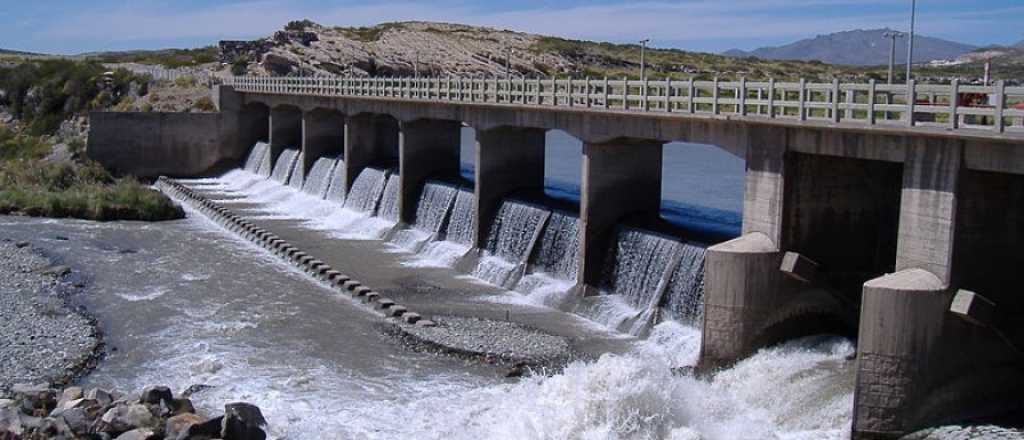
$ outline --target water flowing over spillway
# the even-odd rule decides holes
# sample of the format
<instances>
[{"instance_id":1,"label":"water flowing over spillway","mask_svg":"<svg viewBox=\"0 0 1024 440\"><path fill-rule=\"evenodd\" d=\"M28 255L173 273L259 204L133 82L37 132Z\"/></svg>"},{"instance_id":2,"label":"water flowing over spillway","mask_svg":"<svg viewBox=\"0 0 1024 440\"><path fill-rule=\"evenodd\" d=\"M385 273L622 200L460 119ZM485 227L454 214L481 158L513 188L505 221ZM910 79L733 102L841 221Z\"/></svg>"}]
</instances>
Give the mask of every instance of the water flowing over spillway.
<instances>
[{"instance_id":1,"label":"water flowing over spillway","mask_svg":"<svg viewBox=\"0 0 1024 440\"><path fill-rule=\"evenodd\" d=\"M516 282L515 274L526 262L541 231L551 211L518 201L506 200L502 204L491 226L483 256L473 272L474 276L498 286L509 287Z\"/></svg>"},{"instance_id":2,"label":"water flowing over spillway","mask_svg":"<svg viewBox=\"0 0 1024 440\"><path fill-rule=\"evenodd\" d=\"M244 169L254 174L260 174L261 168L263 168L265 162L269 164L270 146L266 143L262 142L255 144L245 162Z\"/></svg>"},{"instance_id":3,"label":"water flowing over spillway","mask_svg":"<svg viewBox=\"0 0 1024 440\"><path fill-rule=\"evenodd\" d=\"M428 267L454 267L470 250L473 238L474 195L473 191L465 188L458 188L456 192L454 201L450 209L446 226L442 225L443 229L435 241L429 242L423 246L414 260L406 263L413 266Z\"/></svg>"},{"instance_id":4,"label":"water flowing over spillway","mask_svg":"<svg viewBox=\"0 0 1024 440\"><path fill-rule=\"evenodd\" d=\"M287 184L297 161L299 157L299 151L295 149L284 149L281 153L273 167L271 178L280 183Z\"/></svg>"},{"instance_id":5,"label":"water flowing over spillway","mask_svg":"<svg viewBox=\"0 0 1024 440\"><path fill-rule=\"evenodd\" d=\"M705 247L684 243L680 250L679 264L675 269L669 282L664 300L660 306L664 307L672 319L682 322L698 323L703 316L704 274Z\"/></svg>"},{"instance_id":6,"label":"water flowing over spillway","mask_svg":"<svg viewBox=\"0 0 1024 440\"><path fill-rule=\"evenodd\" d=\"M445 240L465 245L471 245L473 232L474 200L475 197L473 191L466 189L459 189L452 209L445 236Z\"/></svg>"},{"instance_id":7,"label":"water flowing over spillway","mask_svg":"<svg viewBox=\"0 0 1024 440\"><path fill-rule=\"evenodd\" d=\"M397 174L391 174L388 178L387 182L384 188L377 216L386 220L393 222L399 222L399 204L400 176Z\"/></svg>"},{"instance_id":8,"label":"water flowing over spillway","mask_svg":"<svg viewBox=\"0 0 1024 440\"><path fill-rule=\"evenodd\" d=\"M295 160L289 177L288 184L290 187L301 190L305 183L305 153L300 151Z\"/></svg>"},{"instance_id":9,"label":"water flowing over spillway","mask_svg":"<svg viewBox=\"0 0 1024 440\"><path fill-rule=\"evenodd\" d=\"M336 164L330 173L329 182L329 186L325 198L327 200L342 205L344 204L346 197L345 181L346 177L344 160L340 158L336 160Z\"/></svg>"},{"instance_id":10,"label":"water flowing over spillway","mask_svg":"<svg viewBox=\"0 0 1024 440\"><path fill-rule=\"evenodd\" d=\"M397 245L415 252L429 239L438 237L458 192L458 188L448 184L430 181L425 184L421 193L417 206L415 221L411 228L398 231L391 241Z\"/></svg>"},{"instance_id":11,"label":"water flowing over spillway","mask_svg":"<svg viewBox=\"0 0 1024 440\"><path fill-rule=\"evenodd\" d=\"M311 169L309 176L306 178L302 188L303 192L323 199L327 199L330 185L332 184L332 174L337 164L337 160L329 157L323 157L316 160Z\"/></svg>"},{"instance_id":12,"label":"water flowing over spillway","mask_svg":"<svg viewBox=\"0 0 1024 440\"><path fill-rule=\"evenodd\" d=\"M344 208L356 211L372 214L376 209L387 180L387 173L383 170L367 167L358 176L354 182L348 195L344 202Z\"/></svg>"},{"instance_id":13,"label":"water flowing over spillway","mask_svg":"<svg viewBox=\"0 0 1024 440\"><path fill-rule=\"evenodd\" d=\"M536 258L533 262L535 269L540 270L566 280L575 280L577 273L577 256L579 232L579 218L575 215L559 211L552 211L538 243L536 252Z\"/></svg>"}]
</instances>

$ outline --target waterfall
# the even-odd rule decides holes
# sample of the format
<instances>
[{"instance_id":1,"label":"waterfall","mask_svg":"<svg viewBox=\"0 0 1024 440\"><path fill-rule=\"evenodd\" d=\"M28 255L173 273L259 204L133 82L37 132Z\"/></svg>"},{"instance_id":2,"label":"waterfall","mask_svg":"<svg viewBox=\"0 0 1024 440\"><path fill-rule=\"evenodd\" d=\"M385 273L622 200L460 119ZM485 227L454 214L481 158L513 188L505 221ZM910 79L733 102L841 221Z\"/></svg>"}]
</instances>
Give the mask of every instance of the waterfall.
<instances>
[{"instance_id":1,"label":"waterfall","mask_svg":"<svg viewBox=\"0 0 1024 440\"><path fill-rule=\"evenodd\" d=\"M651 302L653 297L658 293L659 285L674 259L675 255L682 243L642 230L620 226L617 231L613 249L607 260L605 275L601 288L608 294L622 295L630 305L638 309L645 309Z\"/></svg>"},{"instance_id":2,"label":"waterfall","mask_svg":"<svg viewBox=\"0 0 1024 440\"><path fill-rule=\"evenodd\" d=\"M436 238L439 233L456 197L458 191L456 187L443 183L430 181L425 184L419 198L416 211L416 217L412 228L404 229L395 233L391 240L395 244L413 252L418 251L420 247L432 238Z\"/></svg>"},{"instance_id":3,"label":"waterfall","mask_svg":"<svg viewBox=\"0 0 1024 440\"><path fill-rule=\"evenodd\" d=\"M281 153L274 165L272 173L270 175L271 178L282 184L287 184L291 173L299 154L298 150L292 149L284 149Z\"/></svg>"},{"instance_id":4,"label":"waterfall","mask_svg":"<svg viewBox=\"0 0 1024 440\"><path fill-rule=\"evenodd\" d=\"M359 175L354 182L352 187L351 192L345 200L344 207L354 211L372 214L375 210L386 182L386 172L383 170L366 167Z\"/></svg>"},{"instance_id":5,"label":"waterfall","mask_svg":"<svg viewBox=\"0 0 1024 440\"><path fill-rule=\"evenodd\" d=\"M446 230L445 236L445 240L461 244L468 246L472 246L473 230L473 224L475 195L473 191L468 189L459 189L451 213Z\"/></svg>"},{"instance_id":6,"label":"waterfall","mask_svg":"<svg viewBox=\"0 0 1024 440\"><path fill-rule=\"evenodd\" d=\"M508 287L518 281L514 273L525 264L538 237L551 211L518 201L506 200L502 204L490 229L484 255L473 272L474 276L498 286Z\"/></svg>"},{"instance_id":7,"label":"waterfall","mask_svg":"<svg viewBox=\"0 0 1024 440\"><path fill-rule=\"evenodd\" d=\"M261 142L257 142L252 148L249 155L246 160L244 167L245 170L254 174L259 174L260 168L265 160L269 157L269 144Z\"/></svg>"},{"instance_id":8,"label":"waterfall","mask_svg":"<svg viewBox=\"0 0 1024 440\"><path fill-rule=\"evenodd\" d=\"M475 196L473 191L464 188L452 189L454 200L451 204L447 225L442 221L438 226L439 237L444 240L437 240L426 243L415 258L406 264L416 267L454 267L463 256L468 253L472 244L474 206Z\"/></svg>"},{"instance_id":9,"label":"waterfall","mask_svg":"<svg viewBox=\"0 0 1024 440\"><path fill-rule=\"evenodd\" d=\"M302 191L306 193L322 199L326 199L332 179L332 175L337 163L336 159L328 157L321 157L315 161L311 170L302 187Z\"/></svg>"},{"instance_id":10,"label":"waterfall","mask_svg":"<svg viewBox=\"0 0 1024 440\"><path fill-rule=\"evenodd\" d=\"M293 188L300 190L303 188L305 181L305 153L300 151L293 165L293 168L288 181L288 185Z\"/></svg>"},{"instance_id":11,"label":"waterfall","mask_svg":"<svg viewBox=\"0 0 1024 440\"><path fill-rule=\"evenodd\" d=\"M345 164L343 159L340 158L336 160L336 165L332 170L330 174L328 189L325 196L326 200L338 203L344 205L346 197L345 188L346 183L345 180L346 179Z\"/></svg>"},{"instance_id":12,"label":"waterfall","mask_svg":"<svg viewBox=\"0 0 1024 440\"><path fill-rule=\"evenodd\" d=\"M399 220L399 205L400 175L396 173L389 176L384 190L377 216L386 220L397 223Z\"/></svg>"},{"instance_id":13,"label":"waterfall","mask_svg":"<svg viewBox=\"0 0 1024 440\"><path fill-rule=\"evenodd\" d=\"M575 280L577 273L577 256L579 245L579 219L576 215L560 211L553 211L544 229L539 241L535 259L532 263L535 269L539 270L566 280Z\"/></svg>"},{"instance_id":14,"label":"waterfall","mask_svg":"<svg viewBox=\"0 0 1024 440\"><path fill-rule=\"evenodd\" d=\"M665 296L660 305L664 308L672 319L683 322L692 323L698 322L703 317L704 275L704 267L706 248L684 242L680 250L680 260L673 273L668 285Z\"/></svg>"}]
</instances>

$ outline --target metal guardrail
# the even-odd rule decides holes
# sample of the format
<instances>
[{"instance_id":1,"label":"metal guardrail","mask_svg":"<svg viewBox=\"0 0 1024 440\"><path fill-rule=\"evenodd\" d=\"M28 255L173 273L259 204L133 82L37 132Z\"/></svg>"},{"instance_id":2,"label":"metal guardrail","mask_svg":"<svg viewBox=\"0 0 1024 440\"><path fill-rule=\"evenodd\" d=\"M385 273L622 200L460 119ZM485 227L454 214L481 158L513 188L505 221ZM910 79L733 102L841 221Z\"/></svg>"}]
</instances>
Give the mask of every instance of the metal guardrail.
<instances>
[{"instance_id":1,"label":"metal guardrail","mask_svg":"<svg viewBox=\"0 0 1024 440\"><path fill-rule=\"evenodd\" d=\"M592 79L463 78L459 77L430 78L346 77L261 77L244 76L225 78L223 83L243 92L334 97L379 97L427 101L547 107L566 107L599 110L688 115L726 115L730 116L904 127L937 127L952 130L968 129L985 130L997 133L1024 133L1024 87L1008 87L1001 81L992 86L961 85L956 82L946 85L908 83L896 85L879 84L872 80L867 83L841 83L837 80L829 83L758 81L731 81Z\"/></svg>"}]
</instances>

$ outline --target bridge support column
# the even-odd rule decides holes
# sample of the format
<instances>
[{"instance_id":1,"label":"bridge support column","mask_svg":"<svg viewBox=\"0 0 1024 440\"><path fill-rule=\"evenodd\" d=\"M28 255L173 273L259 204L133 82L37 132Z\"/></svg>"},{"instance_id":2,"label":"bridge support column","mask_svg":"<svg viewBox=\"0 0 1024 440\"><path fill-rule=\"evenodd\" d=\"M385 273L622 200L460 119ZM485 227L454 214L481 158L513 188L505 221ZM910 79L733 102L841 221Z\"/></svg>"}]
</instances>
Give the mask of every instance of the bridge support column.
<instances>
[{"instance_id":1,"label":"bridge support column","mask_svg":"<svg viewBox=\"0 0 1024 440\"><path fill-rule=\"evenodd\" d=\"M243 105L243 95L228 86L216 86L213 92L222 118L220 142L228 155L224 159L232 163L244 163L246 156L255 143L269 141L269 115L267 107L260 104Z\"/></svg>"},{"instance_id":2,"label":"bridge support column","mask_svg":"<svg viewBox=\"0 0 1024 440\"><path fill-rule=\"evenodd\" d=\"M302 141L302 112L298 108L287 106L279 106L270 110L269 126L270 139L271 161L272 165L276 165L277 159L285 148L300 148Z\"/></svg>"},{"instance_id":3,"label":"bridge support column","mask_svg":"<svg viewBox=\"0 0 1024 440\"><path fill-rule=\"evenodd\" d=\"M360 114L345 117L344 130L344 151L345 193L347 194L361 171L372 164L391 166L398 156L397 152L399 133L398 122L390 117L368 114Z\"/></svg>"},{"instance_id":4,"label":"bridge support column","mask_svg":"<svg viewBox=\"0 0 1024 440\"><path fill-rule=\"evenodd\" d=\"M580 227L581 231L577 283L584 286L596 286L600 283L606 256L615 225L627 215L637 213L646 213L656 217L660 210L662 175L663 144L657 141L621 139L605 143L585 142L583 147L582 180L580 214Z\"/></svg>"},{"instance_id":5,"label":"bridge support column","mask_svg":"<svg viewBox=\"0 0 1024 440\"><path fill-rule=\"evenodd\" d=\"M308 174L316 160L325 156L343 156L344 144L345 120L344 115L337 112L324 110L316 110L303 113L302 128L302 148L304 159L304 170Z\"/></svg>"},{"instance_id":6,"label":"bridge support column","mask_svg":"<svg viewBox=\"0 0 1024 440\"><path fill-rule=\"evenodd\" d=\"M947 312L950 305L958 182L961 168L962 145L957 141L920 138L912 140L908 145L904 168L896 264L897 273L880 277L864 284L858 343L858 366L854 406L853 437L857 439L896 438L942 418L940 407L950 402L928 397L952 368L942 359L956 356L949 351L959 344L946 333L951 331ZM929 405L934 405L931 410L924 410Z\"/></svg>"},{"instance_id":7,"label":"bridge support column","mask_svg":"<svg viewBox=\"0 0 1024 440\"><path fill-rule=\"evenodd\" d=\"M399 141L400 154L399 217L400 221L409 224L414 222L417 202L423 186L428 177L434 176L453 179L458 177L460 170L460 155L461 123L457 121L421 119L409 122L402 122Z\"/></svg>"},{"instance_id":8,"label":"bridge support column","mask_svg":"<svg viewBox=\"0 0 1024 440\"><path fill-rule=\"evenodd\" d=\"M780 245L783 236L784 200L786 181L786 130L779 128L751 128L746 163L743 221L743 237L708 248L705 261L705 309L700 360L700 368L709 369L729 365L750 354L755 350L769 314L791 290L791 281L787 280L779 270L783 257Z\"/></svg>"},{"instance_id":9,"label":"bridge support column","mask_svg":"<svg viewBox=\"0 0 1024 440\"><path fill-rule=\"evenodd\" d=\"M502 128L478 131L475 155L475 190L474 245L478 248L484 247L491 225L503 199L511 193L523 189L544 189L545 140L545 131L540 129Z\"/></svg>"}]
</instances>

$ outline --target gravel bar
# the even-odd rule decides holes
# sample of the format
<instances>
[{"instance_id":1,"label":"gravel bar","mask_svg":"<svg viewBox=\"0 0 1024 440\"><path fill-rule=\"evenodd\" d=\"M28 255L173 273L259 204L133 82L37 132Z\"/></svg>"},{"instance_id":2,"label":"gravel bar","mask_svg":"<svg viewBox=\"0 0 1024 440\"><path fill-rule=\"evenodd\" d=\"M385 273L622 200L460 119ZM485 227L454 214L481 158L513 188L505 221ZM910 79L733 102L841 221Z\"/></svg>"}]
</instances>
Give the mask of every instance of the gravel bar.
<instances>
[{"instance_id":1,"label":"gravel bar","mask_svg":"<svg viewBox=\"0 0 1024 440\"><path fill-rule=\"evenodd\" d=\"M65 266L55 265L26 242L14 242L8 239L0 239L0 399L9 395L13 384L33 384L64 385L94 366L101 351L100 337L94 321L69 306L64 293L71 287L62 280L71 269Z\"/></svg>"},{"instance_id":2,"label":"gravel bar","mask_svg":"<svg viewBox=\"0 0 1024 440\"><path fill-rule=\"evenodd\" d=\"M426 327L411 325L403 325L397 326L403 334L417 343L431 346L454 354L488 358L511 363L520 363L532 365L552 364L568 359L571 354L571 348L568 338L545 333L511 322L466 317L446 316L434 316L436 326Z\"/></svg>"}]
</instances>

